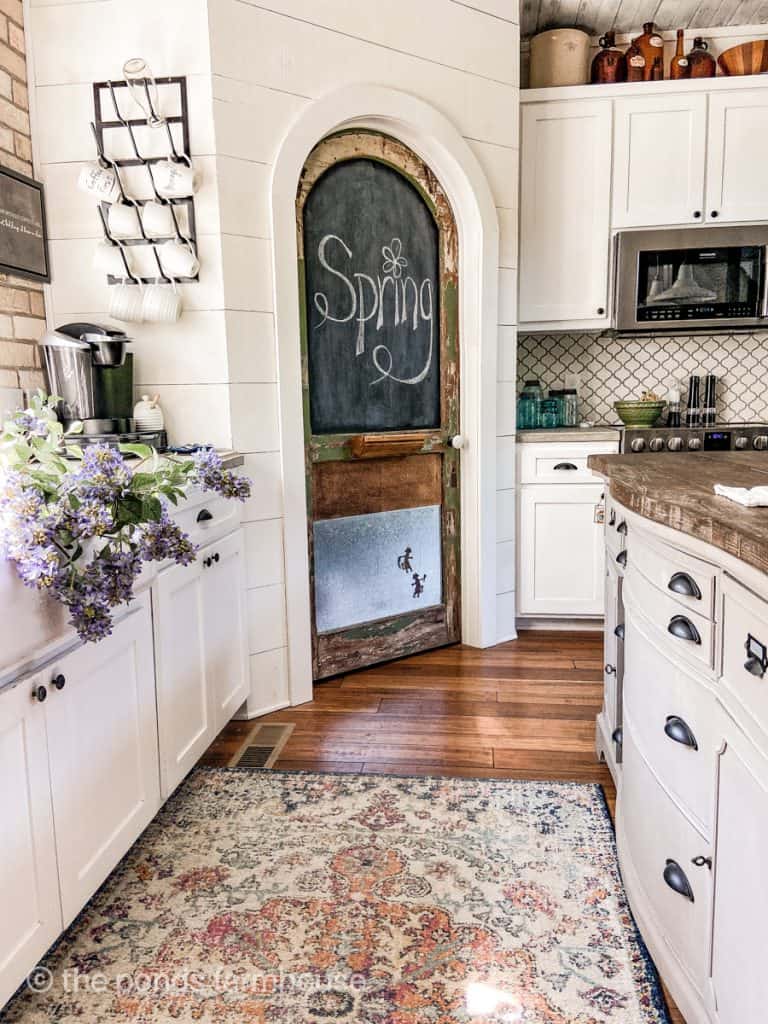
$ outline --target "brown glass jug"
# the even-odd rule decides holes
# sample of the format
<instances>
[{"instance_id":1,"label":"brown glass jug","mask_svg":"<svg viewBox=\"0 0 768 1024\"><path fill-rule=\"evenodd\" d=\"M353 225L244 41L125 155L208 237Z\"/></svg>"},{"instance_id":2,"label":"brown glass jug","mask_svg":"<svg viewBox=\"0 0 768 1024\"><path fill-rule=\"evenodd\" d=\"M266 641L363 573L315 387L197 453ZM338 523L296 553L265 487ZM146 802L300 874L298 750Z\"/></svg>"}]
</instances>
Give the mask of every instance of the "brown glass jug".
<instances>
[{"instance_id":1,"label":"brown glass jug","mask_svg":"<svg viewBox=\"0 0 768 1024\"><path fill-rule=\"evenodd\" d=\"M615 35L614 31L608 31L600 38L599 42L602 49L593 59L591 67L591 84L611 84L619 82L625 82L627 78L627 69L626 60L623 52L615 48Z\"/></svg>"},{"instance_id":2,"label":"brown glass jug","mask_svg":"<svg viewBox=\"0 0 768 1024\"><path fill-rule=\"evenodd\" d=\"M694 42L693 49L688 53L687 57L689 64L691 78L704 78L715 77L716 73L716 63L715 58L708 52L708 45L702 37L695 37Z\"/></svg>"},{"instance_id":3,"label":"brown glass jug","mask_svg":"<svg viewBox=\"0 0 768 1024\"><path fill-rule=\"evenodd\" d=\"M663 56L663 39L658 33L653 22L648 22L643 24L643 33L632 41L632 46L636 47L640 55L644 58L643 73L643 81L651 81L654 73L655 58ZM639 80L635 78L630 80Z\"/></svg>"},{"instance_id":4,"label":"brown glass jug","mask_svg":"<svg viewBox=\"0 0 768 1024\"><path fill-rule=\"evenodd\" d=\"M690 77L690 63L684 52L684 29L678 29L677 34L676 51L670 63L670 72L669 76L671 80L683 80Z\"/></svg>"}]
</instances>

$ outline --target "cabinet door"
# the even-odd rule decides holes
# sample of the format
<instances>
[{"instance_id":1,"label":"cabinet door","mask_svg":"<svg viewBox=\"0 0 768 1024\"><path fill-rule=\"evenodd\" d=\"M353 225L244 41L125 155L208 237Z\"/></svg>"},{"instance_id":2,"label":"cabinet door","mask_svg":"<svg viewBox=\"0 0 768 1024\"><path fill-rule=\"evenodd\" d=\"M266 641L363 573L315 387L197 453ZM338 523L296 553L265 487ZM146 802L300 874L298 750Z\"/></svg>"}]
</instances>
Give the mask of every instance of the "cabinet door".
<instances>
[{"instance_id":1,"label":"cabinet door","mask_svg":"<svg viewBox=\"0 0 768 1024\"><path fill-rule=\"evenodd\" d=\"M155 619L155 651L157 675L157 697L162 795L166 798L192 768L215 736L214 709L207 679L204 642L203 564L199 556L190 566L174 566L160 573L153 591Z\"/></svg>"},{"instance_id":2,"label":"cabinet door","mask_svg":"<svg viewBox=\"0 0 768 1024\"><path fill-rule=\"evenodd\" d=\"M68 925L154 816L160 805L152 630L149 596L144 594L108 638L96 644L86 644L52 666L50 676L65 680L62 690L50 686L45 707L49 746L51 783L64 925Z\"/></svg>"},{"instance_id":3,"label":"cabinet door","mask_svg":"<svg viewBox=\"0 0 768 1024\"><path fill-rule=\"evenodd\" d=\"M619 641L615 631L618 625L619 593L619 577L614 563L608 559L605 569L604 596L605 623L604 628L604 693L603 712L611 734L619 726L618 715Z\"/></svg>"},{"instance_id":4,"label":"cabinet door","mask_svg":"<svg viewBox=\"0 0 768 1024\"><path fill-rule=\"evenodd\" d=\"M766 168L768 164L768 93L765 89L711 93L710 98L706 217L717 222L760 221L768 220L768 189L766 185Z\"/></svg>"},{"instance_id":5,"label":"cabinet door","mask_svg":"<svg viewBox=\"0 0 768 1024\"><path fill-rule=\"evenodd\" d=\"M521 172L520 322L528 324L563 321L591 321L597 326L608 324L609 231L611 147L611 100L591 100L574 102L530 104L522 109Z\"/></svg>"},{"instance_id":6,"label":"cabinet door","mask_svg":"<svg viewBox=\"0 0 768 1024\"><path fill-rule=\"evenodd\" d=\"M245 627L245 589L243 533L239 530L200 552L198 557L203 566L202 583L203 591L204 643L206 673L214 703L214 725L217 733L229 721L248 696L247 651Z\"/></svg>"},{"instance_id":7,"label":"cabinet door","mask_svg":"<svg viewBox=\"0 0 768 1024\"><path fill-rule=\"evenodd\" d=\"M642 227L671 224L700 223L703 217L707 98L703 93L616 99L615 104L615 134L613 188L613 227Z\"/></svg>"},{"instance_id":8,"label":"cabinet door","mask_svg":"<svg viewBox=\"0 0 768 1024\"><path fill-rule=\"evenodd\" d=\"M0 776L2 783L0 802L0 833L3 837L0 869L0 1007L4 1004L60 932L62 924L57 877L54 830L50 793L44 707L32 700L32 691L41 681L33 678L0 695Z\"/></svg>"},{"instance_id":9,"label":"cabinet door","mask_svg":"<svg viewBox=\"0 0 768 1024\"><path fill-rule=\"evenodd\" d=\"M604 487L598 485L532 485L521 488L519 570L520 613L525 614L574 616L601 616L604 609L603 581L604 558L603 525L596 522L596 509L601 502Z\"/></svg>"},{"instance_id":10,"label":"cabinet door","mask_svg":"<svg viewBox=\"0 0 768 1024\"><path fill-rule=\"evenodd\" d=\"M725 742L719 761L719 789L717 838L714 864L715 878L715 897L712 977L719 1022L723 1024L764 1024L768 1003L768 973L766 969L768 906L768 885L766 881L766 852L768 848L768 763L758 755L729 719L723 715Z\"/></svg>"}]
</instances>

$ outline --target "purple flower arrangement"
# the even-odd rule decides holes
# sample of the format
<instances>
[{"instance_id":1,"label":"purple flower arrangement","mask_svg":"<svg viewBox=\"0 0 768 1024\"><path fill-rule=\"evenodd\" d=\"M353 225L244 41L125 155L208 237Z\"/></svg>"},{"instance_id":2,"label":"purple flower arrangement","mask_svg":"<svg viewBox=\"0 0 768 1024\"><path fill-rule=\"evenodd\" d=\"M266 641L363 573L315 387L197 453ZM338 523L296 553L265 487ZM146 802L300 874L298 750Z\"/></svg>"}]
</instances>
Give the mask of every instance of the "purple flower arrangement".
<instances>
[{"instance_id":1,"label":"purple flower arrangement","mask_svg":"<svg viewBox=\"0 0 768 1024\"><path fill-rule=\"evenodd\" d=\"M144 562L171 560L185 566L196 558L196 547L169 514L169 508L185 496L185 487L192 484L242 502L250 496L250 481L223 468L216 451L202 450L186 460L162 455L145 445L122 445L118 450L102 444L79 448L69 435L64 449L63 429L55 414L56 398L38 394L26 411L15 414L0 427L0 555L12 560L24 584L50 594L69 609L70 621L84 641L98 641L111 633L114 607L130 601ZM123 456L129 454L136 458L130 464Z\"/></svg>"}]
</instances>

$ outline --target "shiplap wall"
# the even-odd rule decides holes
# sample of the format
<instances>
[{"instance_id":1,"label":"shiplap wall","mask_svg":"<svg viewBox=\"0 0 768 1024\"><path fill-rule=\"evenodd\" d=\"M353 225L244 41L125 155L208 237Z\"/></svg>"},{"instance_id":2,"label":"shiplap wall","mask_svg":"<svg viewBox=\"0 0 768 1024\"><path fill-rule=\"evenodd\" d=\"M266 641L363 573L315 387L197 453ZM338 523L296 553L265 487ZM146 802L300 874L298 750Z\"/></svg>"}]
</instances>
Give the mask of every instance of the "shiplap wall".
<instances>
[{"instance_id":1,"label":"shiplap wall","mask_svg":"<svg viewBox=\"0 0 768 1024\"><path fill-rule=\"evenodd\" d=\"M612 28L618 33L635 32L645 22L654 21L659 29L696 28L704 29L715 26L754 25L768 22L768 2L764 0L521 0L521 37L526 38L538 32L560 26L580 26L596 36Z\"/></svg>"},{"instance_id":2,"label":"shiplap wall","mask_svg":"<svg viewBox=\"0 0 768 1024\"><path fill-rule=\"evenodd\" d=\"M501 231L499 404L498 409L499 456L498 619L499 637L514 633L514 399L515 395L519 40L516 5L502 0L435 0L347 3L342 0L270 0L269 4L245 0L218 0L210 5L214 113L222 233L235 232L244 255L259 278L270 279L269 179L278 148L293 118L316 98L334 89L357 82L385 85L417 95L445 114L465 137L486 172L497 205ZM251 660L254 674L275 679L277 701L285 670L282 561L266 555L282 542L277 503L272 513L251 514L248 526ZM233 413L234 441L246 453L249 470L278 473L276 384L271 297L254 291L252 307L259 317L259 338L264 340L263 365L273 376L236 385L241 410L266 408L269 416L251 429Z\"/></svg>"},{"instance_id":3,"label":"shiplap wall","mask_svg":"<svg viewBox=\"0 0 768 1024\"><path fill-rule=\"evenodd\" d=\"M519 34L516 4L501 0L358 0L272 0L268 3L233 0L28 0L34 61L38 167L47 187L54 275L50 311L54 322L107 317L108 289L102 276L91 271L92 250L101 230L92 201L75 190L79 165L95 156L88 124L92 116L91 81L119 76L126 57L142 55L158 75L187 74L190 96L192 155L203 176L196 201L202 270L200 284L183 286L185 313L177 326L140 325L136 329L137 389L159 393L173 441L206 440L233 445L246 454L246 469L256 486L245 511L250 652L255 707L283 704L287 697L281 477L277 375L273 319L270 223L270 173L279 147L295 116L317 97L355 81L388 86L417 95L445 114L467 140L485 170L497 205L501 232L498 440L499 487L498 606L499 637L508 637L514 631L514 407L515 403Z\"/></svg>"}]
</instances>

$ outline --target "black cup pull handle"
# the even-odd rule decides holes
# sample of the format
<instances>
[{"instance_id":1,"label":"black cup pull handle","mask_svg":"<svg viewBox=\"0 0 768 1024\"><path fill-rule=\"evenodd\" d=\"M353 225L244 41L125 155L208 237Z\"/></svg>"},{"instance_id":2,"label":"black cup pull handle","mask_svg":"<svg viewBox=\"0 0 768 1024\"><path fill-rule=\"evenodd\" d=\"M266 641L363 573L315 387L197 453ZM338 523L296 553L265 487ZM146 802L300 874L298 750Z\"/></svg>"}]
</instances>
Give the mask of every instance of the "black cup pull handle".
<instances>
[{"instance_id":1,"label":"black cup pull handle","mask_svg":"<svg viewBox=\"0 0 768 1024\"><path fill-rule=\"evenodd\" d=\"M616 557L616 563L625 568L626 568L627 564L627 551L621 551Z\"/></svg>"},{"instance_id":2,"label":"black cup pull handle","mask_svg":"<svg viewBox=\"0 0 768 1024\"><path fill-rule=\"evenodd\" d=\"M617 527L617 531L619 534L626 535L628 532L628 528L626 520L622 520Z\"/></svg>"},{"instance_id":3,"label":"black cup pull handle","mask_svg":"<svg viewBox=\"0 0 768 1024\"><path fill-rule=\"evenodd\" d=\"M685 873L678 863L672 859L667 859L665 868L663 874L664 881L672 890L687 898L690 902L694 903L694 894L691 886Z\"/></svg>"},{"instance_id":4,"label":"black cup pull handle","mask_svg":"<svg viewBox=\"0 0 768 1024\"><path fill-rule=\"evenodd\" d=\"M668 738L682 745L697 751L699 748L695 737L691 729L683 719L675 715L671 715L666 718L664 731Z\"/></svg>"},{"instance_id":5,"label":"black cup pull handle","mask_svg":"<svg viewBox=\"0 0 768 1024\"><path fill-rule=\"evenodd\" d=\"M196 520L198 523L207 522L213 520L214 516L207 508L203 508L197 515Z\"/></svg>"},{"instance_id":6,"label":"black cup pull handle","mask_svg":"<svg viewBox=\"0 0 768 1024\"><path fill-rule=\"evenodd\" d=\"M679 595L701 600L702 596L701 590L691 576L684 572L676 572L670 579L668 585L669 590Z\"/></svg>"},{"instance_id":7,"label":"black cup pull handle","mask_svg":"<svg viewBox=\"0 0 768 1024\"><path fill-rule=\"evenodd\" d=\"M691 621L683 615L674 615L670 621L667 630L671 635L676 637L693 643L697 645L701 645L701 638L699 632Z\"/></svg>"},{"instance_id":8,"label":"black cup pull handle","mask_svg":"<svg viewBox=\"0 0 768 1024\"><path fill-rule=\"evenodd\" d=\"M614 742L618 745L623 744L623 729L619 727L614 730L611 737Z\"/></svg>"},{"instance_id":9,"label":"black cup pull handle","mask_svg":"<svg viewBox=\"0 0 768 1024\"><path fill-rule=\"evenodd\" d=\"M615 637L621 640L625 639L625 623L620 623L615 627L614 632Z\"/></svg>"},{"instance_id":10,"label":"black cup pull handle","mask_svg":"<svg viewBox=\"0 0 768 1024\"><path fill-rule=\"evenodd\" d=\"M568 462L560 462L554 466L554 470L558 471L562 470L575 471L579 468L575 464Z\"/></svg>"},{"instance_id":11,"label":"black cup pull handle","mask_svg":"<svg viewBox=\"0 0 768 1024\"><path fill-rule=\"evenodd\" d=\"M749 656L743 665L746 671L759 678L763 678L765 674L765 668L761 659L755 656Z\"/></svg>"}]
</instances>

